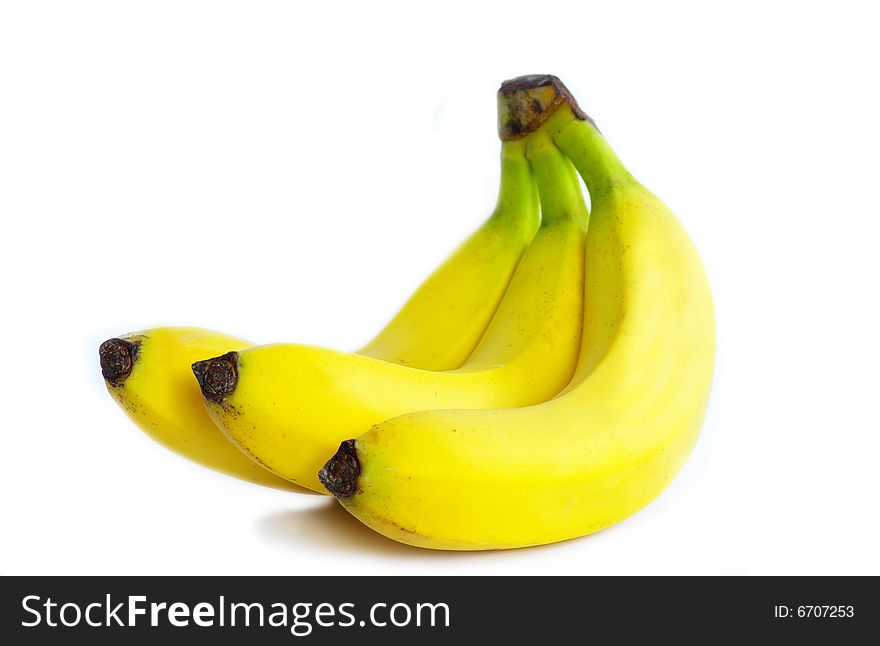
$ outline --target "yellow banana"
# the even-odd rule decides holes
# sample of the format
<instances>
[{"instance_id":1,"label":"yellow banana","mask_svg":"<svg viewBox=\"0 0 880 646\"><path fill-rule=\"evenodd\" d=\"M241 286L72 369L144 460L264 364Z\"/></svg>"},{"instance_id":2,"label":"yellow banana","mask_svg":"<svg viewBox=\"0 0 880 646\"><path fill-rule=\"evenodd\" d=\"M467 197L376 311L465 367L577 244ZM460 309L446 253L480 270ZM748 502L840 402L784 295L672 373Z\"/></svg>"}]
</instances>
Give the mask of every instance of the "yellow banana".
<instances>
[{"instance_id":1,"label":"yellow banana","mask_svg":"<svg viewBox=\"0 0 880 646\"><path fill-rule=\"evenodd\" d=\"M256 347L198 363L194 365L211 416L235 444L273 472L306 487L324 491L317 479L318 469L340 441L392 416L427 408L488 408L529 405L553 397L568 383L574 371L582 324L587 213L575 169L542 131L523 140L534 172L542 205L542 225L521 259L508 289L481 342L460 370L443 372L419 370L358 355L309 346L284 344Z\"/></svg>"},{"instance_id":2,"label":"yellow banana","mask_svg":"<svg viewBox=\"0 0 880 646\"><path fill-rule=\"evenodd\" d=\"M164 446L198 463L218 471L248 481L277 488L296 489L290 483L268 472L235 449L210 420L202 404L199 389L193 385L190 366L194 361L219 352L244 349L249 346L248 342L215 331L184 327L152 329L108 340L102 344L99 351L103 375L109 392L123 410L144 432Z\"/></svg>"},{"instance_id":3,"label":"yellow banana","mask_svg":"<svg viewBox=\"0 0 880 646\"><path fill-rule=\"evenodd\" d=\"M595 532L634 513L657 496L681 469L698 436L710 392L714 351L714 322L710 291L701 261L687 234L669 209L629 174L603 138L555 77L533 75L504 83L499 98L505 107L500 125L502 136L512 136L537 128L546 131L577 167L590 191L592 207L586 266L586 302L580 359L573 381L559 396L543 404L520 409L421 411L387 420L354 440L346 441L321 471L321 480L349 512L375 530L398 541L427 548L461 550L512 548L554 542Z\"/></svg>"},{"instance_id":4,"label":"yellow banana","mask_svg":"<svg viewBox=\"0 0 880 646\"><path fill-rule=\"evenodd\" d=\"M536 192L522 141L502 143L500 188L497 205L492 215L425 281L382 332L360 352L370 357L430 370L458 368L480 340L509 283L515 267L538 226L539 214ZM196 383L192 379L191 364L199 360L247 347L252 344L215 331L192 328L158 328L108 340L99 349L102 368L109 393L143 431L165 446L202 465L245 480L276 487L296 488L258 466L230 443L209 418Z\"/></svg>"}]
</instances>

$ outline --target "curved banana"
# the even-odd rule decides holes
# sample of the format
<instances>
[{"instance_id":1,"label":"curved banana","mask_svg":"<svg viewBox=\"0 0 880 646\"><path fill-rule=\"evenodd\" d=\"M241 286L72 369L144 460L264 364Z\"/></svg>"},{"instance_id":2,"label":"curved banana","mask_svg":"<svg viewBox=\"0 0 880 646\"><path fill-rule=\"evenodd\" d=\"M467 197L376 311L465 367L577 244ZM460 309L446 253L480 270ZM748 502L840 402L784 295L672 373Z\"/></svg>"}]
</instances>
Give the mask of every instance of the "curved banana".
<instances>
[{"instance_id":1,"label":"curved banana","mask_svg":"<svg viewBox=\"0 0 880 646\"><path fill-rule=\"evenodd\" d=\"M427 408L491 408L529 405L553 397L568 383L573 373L578 352L582 324L587 213L574 168L544 132L525 139L528 158L534 170L542 206L542 225L521 259L506 294L480 343L461 370L442 372L423 371L362 356L315 347L285 344L255 347L194 365L211 416L235 444L273 472L308 488L323 491L316 473L340 441L392 416Z\"/></svg>"},{"instance_id":2,"label":"curved banana","mask_svg":"<svg viewBox=\"0 0 880 646\"><path fill-rule=\"evenodd\" d=\"M401 542L428 548L462 550L514 548L559 541L592 533L631 515L654 499L680 471L697 439L710 392L714 351L714 318L709 287L700 258L684 229L669 209L628 173L609 146L555 77L533 75L502 84L500 98L509 108L499 127L509 136L538 127L550 133L584 178L591 195L592 211L588 241L584 329L578 369L571 383L557 398L536 406L512 410L441 410L417 412L385 421L354 440L346 441L321 471L321 480L349 512L376 531Z\"/></svg>"},{"instance_id":3,"label":"curved banana","mask_svg":"<svg viewBox=\"0 0 880 646\"><path fill-rule=\"evenodd\" d=\"M538 226L539 216L537 197L523 141L502 143L500 191L496 208L487 221L422 284L384 330L359 352L372 357L425 369L444 370L459 367L481 338L509 283L515 267ZM250 343L210 330L191 328L158 328L108 340L100 347L100 359L108 392L144 432L166 447L199 464L242 479L274 487L297 488L266 471L244 455L222 435L206 412L197 384L192 380L191 366L195 361L248 347Z\"/></svg>"},{"instance_id":4,"label":"curved banana","mask_svg":"<svg viewBox=\"0 0 880 646\"><path fill-rule=\"evenodd\" d=\"M234 448L216 427L205 412L200 393L193 383L190 368L192 362L218 352L243 349L249 346L248 342L215 331L185 327L169 327L148 330L108 340L101 345L99 352L103 376L109 392L123 410L145 433L164 446L198 463L223 473L248 481L276 488L297 489L292 484L263 469Z\"/></svg>"}]
</instances>

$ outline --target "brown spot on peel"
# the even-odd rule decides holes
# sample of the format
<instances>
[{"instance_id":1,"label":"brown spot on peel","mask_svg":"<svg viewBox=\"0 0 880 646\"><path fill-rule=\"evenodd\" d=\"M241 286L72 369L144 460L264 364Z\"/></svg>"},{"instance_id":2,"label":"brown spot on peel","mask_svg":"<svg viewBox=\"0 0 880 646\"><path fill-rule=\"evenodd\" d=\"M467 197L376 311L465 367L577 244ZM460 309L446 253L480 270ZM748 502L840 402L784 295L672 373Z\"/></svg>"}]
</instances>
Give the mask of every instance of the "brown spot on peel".
<instances>
[{"instance_id":1,"label":"brown spot on peel","mask_svg":"<svg viewBox=\"0 0 880 646\"><path fill-rule=\"evenodd\" d=\"M341 443L337 452L324 466L318 473L319 480L329 492L338 498L347 498L353 496L357 491L357 483L361 470L355 447L355 440L346 440Z\"/></svg>"},{"instance_id":2,"label":"brown spot on peel","mask_svg":"<svg viewBox=\"0 0 880 646\"><path fill-rule=\"evenodd\" d=\"M233 351L211 359L196 362L192 364L192 370L206 399L216 403L222 403L225 398L236 389L238 378L238 353Z\"/></svg>"},{"instance_id":3,"label":"brown spot on peel","mask_svg":"<svg viewBox=\"0 0 880 646\"><path fill-rule=\"evenodd\" d=\"M562 104L567 103L576 117L593 123L587 114L578 106L577 102L563 83L555 76L547 74L536 74L517 77L503 82L498 92L498 125L499 137L503 140L512 140L520 138L539 128Z\"/></svg>"},{"instance_id":4,"label":"brown spot on peel","mask_svg":"<svg viewBox=\"0 0 880 646\"><path fill-rule=\"evenodd\" d=\"M140 346L140 339L132 341L118 338L112 338L99 345L99 358L103 377L110 384L114 386L120 386L130 375L136 361Z\"/></svg>"}]
</instances>

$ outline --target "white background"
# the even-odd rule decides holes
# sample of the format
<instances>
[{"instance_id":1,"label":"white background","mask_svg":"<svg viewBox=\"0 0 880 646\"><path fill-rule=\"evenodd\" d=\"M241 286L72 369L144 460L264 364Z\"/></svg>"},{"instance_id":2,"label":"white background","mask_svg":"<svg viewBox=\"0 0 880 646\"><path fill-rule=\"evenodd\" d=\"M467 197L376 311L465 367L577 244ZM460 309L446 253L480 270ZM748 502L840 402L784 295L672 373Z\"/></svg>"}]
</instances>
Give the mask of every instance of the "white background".
<instances>
[{"instance_id":1,"label":"white background","mask_svg":"<svg viewBox=\"0 0 880 646\"><path fill-rule=\"evenodd\" d=\"M210 573L331 574L880 573L878 504L880 439L880 297L880 98L877 75L880 47L871 3L731 3L647 3L617 2L436 4L245 2L30 2L4 2L0 14L0 274L2 282L2 432L0 573ZM554 72L566 82L634 173L677 212L703 254L717 302L718 356L713 397L701 440L683 473L656 502L626 521L596 535L558 545L501 553L436 553L398 545L366 529L327 498L270 491L210 472L162 449L137 430L104 392L96 349L104 338L154 325L189 324L217 328L261 342L289 340L354 350L379 329L425 275L490 212L498 184L495 92L502 79L533 72Z\"/></svg>"}]
</instances>

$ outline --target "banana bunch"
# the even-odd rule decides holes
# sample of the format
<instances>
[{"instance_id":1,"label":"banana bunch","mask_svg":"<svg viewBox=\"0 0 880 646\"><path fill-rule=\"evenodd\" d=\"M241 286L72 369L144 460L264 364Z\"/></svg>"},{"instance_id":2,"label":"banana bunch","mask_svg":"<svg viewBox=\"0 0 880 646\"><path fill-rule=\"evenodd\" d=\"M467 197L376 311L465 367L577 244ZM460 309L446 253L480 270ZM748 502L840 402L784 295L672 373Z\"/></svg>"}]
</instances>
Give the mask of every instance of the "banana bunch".
<instances>
[{"instance_id":1,"label":"banana bunch","mask_svg":"<svg viewBox=\"0 0 880 646\"><path fill-rule=\"evenodd\" d=\"M217 332L192 328L158 328L111 339L100 347L101 368L110 393L141 429L169 448L209 468L266 486L329 492L358 520L394 540L424 548L455 550L505 549L555 542L595 532L630 515L653 500L681 469L698 437L709 396L714 358L714 318L709 287L698 253L673 213L628 172L595 126L556 76L532 75L504 82L498 94L502 180L495 212L419 288L380 334L357 353L289 343L258 346ZM578 174L590 193L591 213L584 202Z\"/></svg>"}]
</instances>

